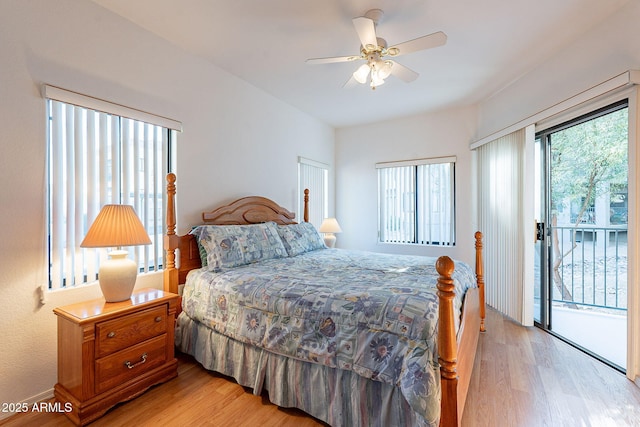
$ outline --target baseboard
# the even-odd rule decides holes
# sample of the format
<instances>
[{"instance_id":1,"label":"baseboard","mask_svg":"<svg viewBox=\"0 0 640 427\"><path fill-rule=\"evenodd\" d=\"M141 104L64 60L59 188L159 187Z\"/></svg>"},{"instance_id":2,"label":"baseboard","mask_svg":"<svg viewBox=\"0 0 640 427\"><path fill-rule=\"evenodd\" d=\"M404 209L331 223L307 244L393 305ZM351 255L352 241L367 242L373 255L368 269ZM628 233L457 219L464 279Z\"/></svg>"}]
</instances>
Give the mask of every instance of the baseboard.
<instances>
[{"instance_id":1,"label":"baseboard","mask_svg":"<svg viewBox=\"0 0 640 427\"><path fill-rule=\"evenodd\" d=\"M23 408L27 409L26 412L31 412L33 405L39 402L49 400L54 397L53 392L53 388L36 395L29 398L21 402L15 402L15 407L19 408ZM0 421L11 417L19 412L8 412L0 411ZM26 411L21 411L22 412Z\"/></svg>"}]
</instances>

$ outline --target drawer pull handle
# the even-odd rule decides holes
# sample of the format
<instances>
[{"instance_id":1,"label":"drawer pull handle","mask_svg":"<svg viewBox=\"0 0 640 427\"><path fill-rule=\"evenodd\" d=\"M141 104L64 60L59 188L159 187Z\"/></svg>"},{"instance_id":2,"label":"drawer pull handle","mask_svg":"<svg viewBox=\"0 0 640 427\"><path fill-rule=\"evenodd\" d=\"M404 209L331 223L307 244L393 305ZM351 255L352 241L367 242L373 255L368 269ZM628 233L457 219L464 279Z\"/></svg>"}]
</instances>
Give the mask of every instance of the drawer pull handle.
<instances>
[{"instance_id":1,"label":"drawer pull handle","mask_svg":"<svg viewBox=\"0 0 640 427\"><path fill-rule=\"evenodd\" d=\"M112 338L115 337L116 333L113 331L112 331L108 333L107 336L108 338Z\"/></svg>"},{"instance_id":2,"label":"drawer pull handle","mask_svg":"<svg viewBox=\"0 0 640 427\"><path fill-rule=\"evenodd\" d=\"M160 316L155 317L155 322L160 322L162 319L162 317Z\"/></svg>"},{"instance_id":3,"label":"drawer pull handle","mask_svg":"<svg viewBox=\"0 0 640 427\"><path fill-rule=\"evenodd\" d=\"M141 359L139 362L133 363L126 361L124 362L125 366L129 369L132 369L139 365L140 365L145 363L147 359L147 353L143 353L145 354L142 354Z\"/></svg>"}]
</instances>

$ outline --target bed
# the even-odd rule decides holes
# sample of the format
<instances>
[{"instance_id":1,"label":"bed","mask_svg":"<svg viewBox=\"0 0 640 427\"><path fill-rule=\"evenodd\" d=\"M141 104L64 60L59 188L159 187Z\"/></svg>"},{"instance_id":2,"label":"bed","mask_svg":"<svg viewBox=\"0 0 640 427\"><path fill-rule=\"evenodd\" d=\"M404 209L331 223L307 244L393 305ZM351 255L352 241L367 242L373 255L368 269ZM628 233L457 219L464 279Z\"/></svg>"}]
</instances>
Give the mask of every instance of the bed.
<instances>
[{"instance_id":1,"label":"bed","mask_svg":"<svg viewBox=\"0 0 640 427\"><path fill-rule=\"evenodd\" d=\"M308 219L309 193L305 190L304 222L297 223L294 214L269 199L257 196L243 198L203 214L203 221L184 236L176 234L175 205L176 175L167 175L167 233L165 237L166 260L164 290L182 294L181 310L176 321L176 345L178 350L192 355L206 368L230 376L259 395L266 389L270 400L278 406L298 408L333 426L456 426L460 424L480 331L484 331L484 293L481 232L476 233L476 268L474 272L465 264L443 257L396 256L326 248Z\"/></svg>"}]
</instances>

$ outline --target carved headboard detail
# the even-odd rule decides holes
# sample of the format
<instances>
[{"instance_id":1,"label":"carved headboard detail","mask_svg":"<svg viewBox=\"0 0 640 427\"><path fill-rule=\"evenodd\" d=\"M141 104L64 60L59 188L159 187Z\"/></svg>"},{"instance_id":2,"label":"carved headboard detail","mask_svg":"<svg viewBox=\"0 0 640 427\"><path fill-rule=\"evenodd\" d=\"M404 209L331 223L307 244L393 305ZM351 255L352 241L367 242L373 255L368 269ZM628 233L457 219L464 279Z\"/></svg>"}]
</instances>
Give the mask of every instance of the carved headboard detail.
<instances>
[{"instance_id":1,"label":"carved headboard detail","mask_svg":"<svg viewBox=\"0 0 640 427\"><path fill-rule=\"evenodd\" d=\"M225 206L220 207L210 212L204 212L202 216L204 223L208 224L223 225L233 225L252 224L273 221L279 224L295 224L295 214L291 212L269 199L258 196L252 196L239 199Z\"/></svg>"}]
</instances>

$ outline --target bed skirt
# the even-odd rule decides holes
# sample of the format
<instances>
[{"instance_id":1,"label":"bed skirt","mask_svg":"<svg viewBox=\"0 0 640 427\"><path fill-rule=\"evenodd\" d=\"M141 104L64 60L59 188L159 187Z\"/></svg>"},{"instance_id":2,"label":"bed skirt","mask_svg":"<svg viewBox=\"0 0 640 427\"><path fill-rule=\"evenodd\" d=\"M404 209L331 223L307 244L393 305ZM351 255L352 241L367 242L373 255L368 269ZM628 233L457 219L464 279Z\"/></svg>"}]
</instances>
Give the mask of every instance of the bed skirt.
<instances>
[{"instance_id":1,"label":"bed skirt","mask_svg":"<svg viewBox=\"0 0 640 427\"><path fill-rule=\"evenodd\" d=\"M261 395L263 390L267 390L270 402L281 407L295 407L335 427L366 426L376 427L397 426L439 426L439 414L429 414L428 420L413 411L399 389L391 385L361 377L353 372L311 363L278 355L249 344L244 344L222 335L189 317L183 311L177 319L175 342L179 350L194 357L205 368L234 378L240 385L251 388L254 395Z\"/></svg>"}]
</instances>

